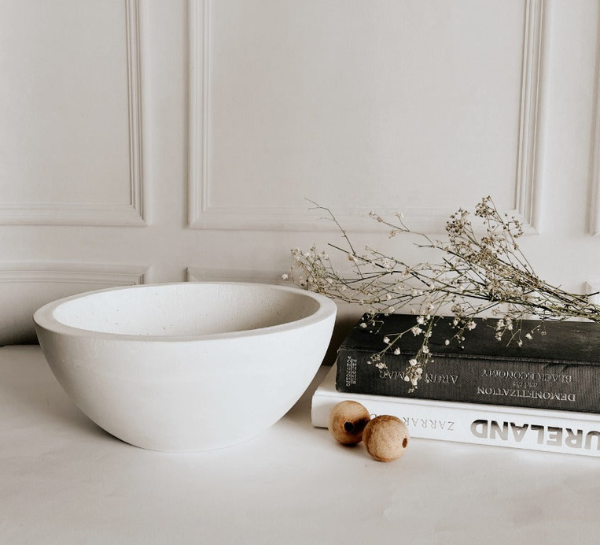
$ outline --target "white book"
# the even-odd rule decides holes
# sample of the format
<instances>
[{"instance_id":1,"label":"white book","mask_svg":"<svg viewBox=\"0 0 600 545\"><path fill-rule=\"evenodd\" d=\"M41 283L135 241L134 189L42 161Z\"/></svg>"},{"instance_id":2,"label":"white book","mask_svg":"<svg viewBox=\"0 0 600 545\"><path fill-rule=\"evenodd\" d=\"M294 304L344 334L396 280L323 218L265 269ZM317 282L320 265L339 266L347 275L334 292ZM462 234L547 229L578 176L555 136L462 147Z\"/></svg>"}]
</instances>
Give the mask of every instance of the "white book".
<instances>
[{"instance_id":1,"label":"white book","mask_svg":"<svg viewBox=\"0 0 600 545\"><path fill-rule=\"evenodd\" d=\"M326 428L330 409L343 400L353 400L362 403L372 415L391 415L401 418L408 426L411 437L485 445L489 445L600 457L600 414L526 408L521 407L440 401L338 392L335 387L335 364L313 395L311 415L313 426Z\"/></svg>"}]
</instances>

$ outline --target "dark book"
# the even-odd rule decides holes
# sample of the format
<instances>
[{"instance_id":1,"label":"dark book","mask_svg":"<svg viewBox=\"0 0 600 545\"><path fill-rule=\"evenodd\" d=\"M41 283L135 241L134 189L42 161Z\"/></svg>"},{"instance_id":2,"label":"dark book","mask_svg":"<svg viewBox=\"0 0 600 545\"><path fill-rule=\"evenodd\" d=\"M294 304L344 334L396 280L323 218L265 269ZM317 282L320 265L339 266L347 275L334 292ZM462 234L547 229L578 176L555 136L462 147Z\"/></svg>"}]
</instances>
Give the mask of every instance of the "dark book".
<instances>
[{"instance_id":1,"label":"dark book","mask_svg":"<svg viewBox=\"0 0 600 545\"><path fill-rule=\"evenodd\" d=\"M465 341L459 344L454 339L446 346L445 339L452 339L457 332L451 317L438 318L428 345L433 359L426 366L416 389L410 393L412 383L405 381L405 371L421 346L423 339L422 335L405 334L394 348L399 347L400 354L387 353L381 358L386 368L380 368L371 362L372 356L385 348L384 338L417 326L416 316L395 314L388 316L376 316L376 327L364 327L366 314L357 324L339 348L337 362L336 389L340 392L436 400L600 413L600 325L590 322L544 322L542 327L545 332L536 331L531 340L524 338L525 333L541 325L540 321L522 321L523 343L520 347L516 341L509 343L507 334L500 342L496 338L497 319L476 319L476 328L465 332Z\"/></svg>"}]
</instances>

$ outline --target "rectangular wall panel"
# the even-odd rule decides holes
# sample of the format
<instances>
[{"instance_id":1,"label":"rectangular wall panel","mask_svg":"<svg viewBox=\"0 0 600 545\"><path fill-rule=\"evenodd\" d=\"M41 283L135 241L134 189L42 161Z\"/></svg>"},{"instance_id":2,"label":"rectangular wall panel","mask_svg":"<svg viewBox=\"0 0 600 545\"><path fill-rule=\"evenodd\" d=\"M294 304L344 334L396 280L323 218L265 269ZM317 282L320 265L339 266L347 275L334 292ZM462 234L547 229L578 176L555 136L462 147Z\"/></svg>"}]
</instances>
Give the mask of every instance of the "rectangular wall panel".
<instances>
[{"instance_id":1,"label":"rectangular wall panel","mask_svg":"<svg viewBox=\"0 0 600 545\"><path fill-rule=\"evenodd\" d=\"M542 1L505 2L497 0L446 2L439 0L416 2L388 0L375 4L341 0L297 2L276 0L215 2L208 0L191 0L190 225L201 228L307 229L316 227L306 198L334 208L338 217L355 228L368 229L367 211L402 211L413 226L429 230L440 229L448 213L491 194L501 209L512 210L530 224L533 218L534 176L539 66L543 11Z\"/></svg>"},{"instance_id":2,"label":"rectangular wall panel","mask_svg":"<svg viewBox=\"0 0 600 545\"><path fill-rule=\"evenodd\" d=\"M137 0L109 0L101 2L84 2L76 0L60 0L51 2L8 0L0 4L0 146L2 152L0 164L0 223L43 224L143 225L141 197L142 187L140 126L139 37Z\"/></svg>"}]
</instances>

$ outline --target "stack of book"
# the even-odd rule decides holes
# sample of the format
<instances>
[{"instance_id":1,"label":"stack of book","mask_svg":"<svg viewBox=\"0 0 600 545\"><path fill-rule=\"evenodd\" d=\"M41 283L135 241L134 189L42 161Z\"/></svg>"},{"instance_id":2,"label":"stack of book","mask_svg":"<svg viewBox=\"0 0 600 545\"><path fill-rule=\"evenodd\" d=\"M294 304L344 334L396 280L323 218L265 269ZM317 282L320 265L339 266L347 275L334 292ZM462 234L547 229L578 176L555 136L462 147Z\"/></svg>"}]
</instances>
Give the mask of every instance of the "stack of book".
<instances>
[{"instance_id":1,"label":"stack of book","mask_svg":"<svg viewBox=\"0 0 600 545\"><path fill-rule=\"evenodd\" d=\"M375 329L361 325L367 317L362 318L340 347L335 364L312 398L312 421L314 426L326 428L329 410L342 400L354 400L363 404L371 414L386 414L400 417L407 425L412 437L595 456L600 456L600 325L589 322L545 322L542 335L538 329L531 340L523 340L523 344L495 340L497 320L477 320L475 329L466 333L464 344L444 343L456 333L451 318L442 318L437 322L429 346L433 359L426 367L417 388L410 393L411 384L404 379L404 372L421 345L423 337L407 334L400 340L401 354L391 352L383 357L384 369L367 362L385 346L383 339L410 328L416 324L415 316L393 315L379 318L380 325ZM526 322L521 325L523 333L540 326L540 322Z\"/></svg>"}]
</instances>

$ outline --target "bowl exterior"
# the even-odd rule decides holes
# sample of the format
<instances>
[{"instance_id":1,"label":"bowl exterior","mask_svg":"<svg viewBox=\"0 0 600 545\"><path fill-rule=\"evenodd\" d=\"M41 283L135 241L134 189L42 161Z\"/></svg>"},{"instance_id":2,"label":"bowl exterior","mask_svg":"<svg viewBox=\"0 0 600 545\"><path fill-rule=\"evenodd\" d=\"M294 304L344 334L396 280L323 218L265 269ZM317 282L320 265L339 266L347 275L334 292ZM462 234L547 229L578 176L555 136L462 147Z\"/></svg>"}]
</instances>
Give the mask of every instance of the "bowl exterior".
<instances>
[{"instance_id":1,"label":"bowl exterior","mask_svg":"<svg viewBox=\"0 0 600 545\"><path fill-rule=\"evenodd\" d=\"M77 406L92 420L112 435L135 446L158 451L179 452L210 450L233 445L254 437L279 420L296 402L307 388L321 364L330 340L335 319L335 312L318 321L276 332L237 338L173 341L151 341L96 337L92 333L84 336L59 333L35 323L41 347L56 378Z\"/></svg>"}]
</instances>

